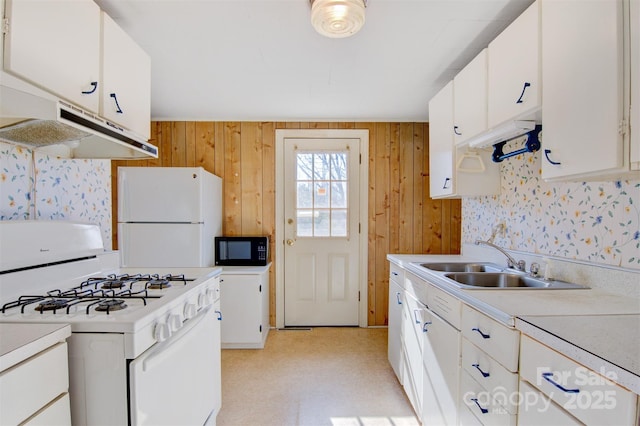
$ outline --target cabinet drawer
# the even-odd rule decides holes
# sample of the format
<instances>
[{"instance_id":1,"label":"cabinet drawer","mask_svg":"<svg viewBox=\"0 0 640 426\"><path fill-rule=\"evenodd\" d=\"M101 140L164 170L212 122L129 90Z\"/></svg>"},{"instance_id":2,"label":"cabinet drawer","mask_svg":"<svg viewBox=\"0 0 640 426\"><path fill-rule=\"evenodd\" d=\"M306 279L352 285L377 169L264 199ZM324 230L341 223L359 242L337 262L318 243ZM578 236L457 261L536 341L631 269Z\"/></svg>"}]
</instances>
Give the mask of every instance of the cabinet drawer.
<instances>
[{"instance_id":1,"label":"cabinet drawer","mask_svg":"<svg viewBox=\"0 0 640 426\"><path fill-rule=\"evenodd\" d=\"M414 297L423 304L428 306L428 295L427 297L428 288L430 292L432 286L427 283L426 281L411 273L405 271L404 287L407 292Z\"/></svg>"},{"instance_id":2,"label":"cabinet drawer","mask_svg":"<svg viewBox=\"0 0 640 426\"><path fill-rule=\"evenodd\" d=\"M498 401L504 396L502 392L496 392L484 390L465 370L461 375L461 399L460 403L461 407L466 406L484 425L499 426L516 425L516 415L508 412Z\"/></svg>"},{"instance_id":3,"label":"cabinet drawer","mask_svg":"<svg viewBox=\"0 0 640 426\"><path fill-rule=\"evenodd\" d=\"M578 420L554 403L546 396L526 382L520 380L520 393L521 397L518 415L518 426L562 425L571 426L578 426L583 424Z\"/></svg>"},{"instance_id":4,"label":"cabinet drawer","mask_svg":"<svg viewBox=\"0 0 640 426\"><path fill-rule=\"evenodd\" d=\"M0 376L0 404L3 408L0 412L0 424L19 424L62 394L68 392L68 359L66 343L58 343L50 348L3 372ZM38 382L38 386L33 385Z\"/></svg>"},{"instance_id":5,"label":"cabinet drawer","mask_svg":"<svg viewBox=\"0 0 640 426\"><path fill-rule=\"evenodd\" d=\"M462 310L462 326L461 331L466 338L505 367L512 372L518 372L519 339L519 331L508 327L494 320L470 307L465 305Z\"/></svg>"},{"instance_id":6,"label":"cabinet drawer","mask_svg":"<svg viewBox=\"0 0 640 426\"><path fill-rule=\"evenodd\" d=\"M427 296L427 305L430 309L459 330L461 326L460 319L461 315L462 303L456 297L452 296L436 287L429 284L429 290Z\"/></svg>"},{"instance_id":7,"label":"cabinet drawer","mask_svg":"<svg viewBox=\"0 0 640 426\"><path fill-rule=\"evenodd\" d=\"M40 426L55 425L60 426L67 425L71 425L70 402L68 393L65 393L49 405L43 409L23 424L23 426Z\"/></svg>"},{"instance_id":8,"label":"cabinet drawer","mask_svg":"<svg viewBox=\"0 0 640 426\"><path fill-rule=\"evenodd\" d=\"M404 286L404 269L397 265L391 262L390 263L390 281L393 281L402 287Z\"/></svg>"},{"instance_id":9,"label":"cabinet drawer","mask_svg":"<svg viewBox=\"0 0 640 426\"><path fill-rule=\"evenodd\" d=\"M592 371L548 347L526 336L522 336L521 346L520 369L521 378L525 380L548 396L561 407L586 424L604 424L627 425L635 424L636 416L636 395L629 391L617 385L603 376Z\"/></svg>"},{"instance_id":10,"label":"cabinet drawer","mask_svg":"<svg viewBox=\"0 0 640 426\"><path fill-rule=\"evenodd\" d=\"M485 390L496 393L503 393L505 397L499 400L503 407L512 414L517 414L517 400L510 397L518 392L518 375L509 371L492 358L466 339L462 338L462 365L464 370Z\"/></svg>"}]
</instances>

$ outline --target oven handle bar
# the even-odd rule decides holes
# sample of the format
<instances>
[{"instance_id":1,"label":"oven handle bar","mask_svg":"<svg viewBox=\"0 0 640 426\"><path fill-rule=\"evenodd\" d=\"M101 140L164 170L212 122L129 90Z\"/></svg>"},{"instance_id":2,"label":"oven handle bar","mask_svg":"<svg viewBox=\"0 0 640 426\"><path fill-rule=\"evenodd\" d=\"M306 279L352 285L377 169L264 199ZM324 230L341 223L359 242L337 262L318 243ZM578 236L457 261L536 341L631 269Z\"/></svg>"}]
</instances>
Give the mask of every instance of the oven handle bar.
<instances>
[{"instance_id":1,"label":"oven handle bar","mask_svg":"<svg viewBox=\"0 0 640 426\"><path fill-rule=\"evenodd\" d=\"M178 342L195 327L208 315L211 310L213 305L211 305L202 310L194 317L185 323L183 327L180 329L167 340L160 343L153 347L152 352L148 353L143 363L143 371L145 372L150 369L159 361L159 357L173 345Z\"/></svg>"}]
</instances>

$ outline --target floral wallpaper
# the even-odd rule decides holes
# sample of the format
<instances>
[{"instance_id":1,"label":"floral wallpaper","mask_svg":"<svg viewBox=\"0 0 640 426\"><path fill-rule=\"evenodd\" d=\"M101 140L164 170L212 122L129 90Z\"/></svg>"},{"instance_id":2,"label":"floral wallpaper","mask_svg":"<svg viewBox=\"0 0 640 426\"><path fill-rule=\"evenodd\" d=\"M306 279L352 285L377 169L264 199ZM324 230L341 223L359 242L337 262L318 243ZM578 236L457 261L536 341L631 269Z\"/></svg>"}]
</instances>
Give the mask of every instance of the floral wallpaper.
<instances>
[{"instance_id":1,"label":"floral wallpaper","mask_svg":"<svg viewBox=\"0 0 640 426\"><path fill-rule=\"evenodd\" d=\"M0 142L0 220L67 220L92 223L100 226L105 249L110 250L112 246L111 237L112 218L111 195L111 169L109 160L64 159L51 156L19 146Z\"/></svg>"},{"instance_id":2,"label":"floral wallpaper","mask_svg":"<svg viewBox=\"0 0 640 426\"><path fill-rule=\"evenodd\" d=\"M494 242L509 249L636 269L640 269L640 181L585 182L547 183L541 177L540 151L533 153L524 154L505 160L501 165L501 194L497 196L488 196L463 199L462 209L463 223L462 235L463 243L472 243L476 238L487 239L495 233ZM501 222L506 227L504 232L499 232Z\"/></svg>"}]
</instances>

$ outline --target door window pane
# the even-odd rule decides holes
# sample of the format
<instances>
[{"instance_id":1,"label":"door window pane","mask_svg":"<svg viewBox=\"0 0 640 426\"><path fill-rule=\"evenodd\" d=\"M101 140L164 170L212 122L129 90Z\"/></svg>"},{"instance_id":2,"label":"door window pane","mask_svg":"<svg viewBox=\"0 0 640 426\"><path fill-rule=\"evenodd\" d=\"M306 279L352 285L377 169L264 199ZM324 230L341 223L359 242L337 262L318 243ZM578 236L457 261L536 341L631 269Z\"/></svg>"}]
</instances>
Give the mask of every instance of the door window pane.
<instances>
[{"instance_id":1,"label":"door window pane","mask_svg":"<svg viewBox=\"0 0 640 426\"><path fill-rule=\"evenodd\" d=\"M297 220L296 233L298 237L348 237L348 182L347 177L348 151L329 152L324 150L315 152L296 152L296 189L296 214Z\"/></svg>"}]
</instances>

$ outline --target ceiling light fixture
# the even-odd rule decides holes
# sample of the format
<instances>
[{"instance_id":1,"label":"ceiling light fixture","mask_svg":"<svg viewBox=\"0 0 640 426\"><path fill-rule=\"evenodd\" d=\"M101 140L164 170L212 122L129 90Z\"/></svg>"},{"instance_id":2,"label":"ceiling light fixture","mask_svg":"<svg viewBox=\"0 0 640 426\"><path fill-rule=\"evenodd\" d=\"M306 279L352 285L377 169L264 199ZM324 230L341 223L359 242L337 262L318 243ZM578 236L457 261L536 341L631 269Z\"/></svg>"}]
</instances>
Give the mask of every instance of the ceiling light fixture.
<instances>
[{"instance_id":1,"label":"ceiling light fixture","mask_svg":"<svg viewBox=\"0 0 640 426\"><path fill-rule=\"evenodd\" d=\"M318 33L331 38L342 38L351 36L360 30L364 24L365 20L365 9L367 4L367 0L310 0L311 6L311 23Z\"/></svg>"}]
</instances>

